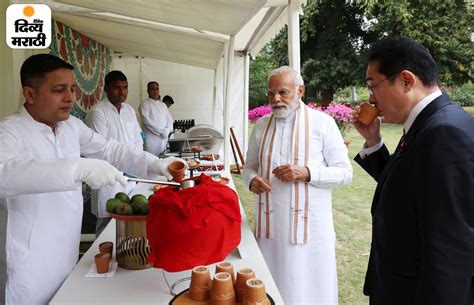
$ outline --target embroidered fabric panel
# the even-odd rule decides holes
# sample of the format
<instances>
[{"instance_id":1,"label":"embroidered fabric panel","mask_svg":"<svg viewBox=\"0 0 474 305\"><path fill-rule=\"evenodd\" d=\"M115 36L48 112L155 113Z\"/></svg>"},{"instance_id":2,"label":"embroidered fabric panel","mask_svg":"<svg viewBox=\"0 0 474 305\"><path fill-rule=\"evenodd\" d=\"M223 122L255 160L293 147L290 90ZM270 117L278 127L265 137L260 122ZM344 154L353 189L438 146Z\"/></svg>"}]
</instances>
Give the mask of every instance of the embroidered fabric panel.
<instances>
[{"instance_id":1,"label":"embroidered fabric panel","mask_svg":"<svg viewBox=\"0 0 474 305\"><path fill-rule=\"evenodd\" d=\"M112 59L110 49L94 40L53 19L52 26L52 42L50 48L50 54L56 55L74 66L74 74L76 81L76 86L75 95L76 101L71 114L84 121L87 111L101 100L104 90L104 80L105 76L110 70Z\"/></svg>"}]
</instances>

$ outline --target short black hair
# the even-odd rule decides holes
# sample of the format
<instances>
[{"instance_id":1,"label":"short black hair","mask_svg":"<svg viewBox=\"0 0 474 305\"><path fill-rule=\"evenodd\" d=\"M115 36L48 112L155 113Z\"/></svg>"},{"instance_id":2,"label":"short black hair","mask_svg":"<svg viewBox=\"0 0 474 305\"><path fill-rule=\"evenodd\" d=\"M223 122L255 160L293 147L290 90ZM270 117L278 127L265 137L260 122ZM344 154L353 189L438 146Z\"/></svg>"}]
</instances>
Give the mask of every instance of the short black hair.
<instances>
[{"instance_id":1,"label":"short black hair","mask_svg":"<svg viewBox=\"0 0 474 305\"><path fill-rule=\"evenodd\" d=\"M438 69L435 61L427 48L407 38L399 36L389 36L375 43L369 51L368 56L369 62L379 62L379 72L387 77L394 75L403 70L408 70L415 74L422 82L424 86L428 87L438 84Z\"/></svg>"},{"instance_id":2,"label":"short black hair","mask_svg":"<svg viewBox=\"0 0 474 305\"><path fill-rule=\"evenodd\" d=\"M58 57L50 54L37 54L31 56L25 60L21 67L20 71L20 75L22 87L31 87L36 90L41 85L41 81L44 79L46 74L53 71L64 68L65 69L74 70L74 67L70 64Z\"/></svg>"},{"instance_id":3,"label":"short black hair","mask_svg":"<svg viewBox=\"0 0 474 305\"><path fill-rule=\"evenodd\" d=\"M149 82L148 82L147 86L147 90L149 90L151 85L153 84L157 84L159 87L159 83L155 81L151 81Z\"/></svg>"},{"instance_id":4,"label":"short black hair","mask_svg":"<svg viewBox=\"0 0 474 305\"><path fill-rule=\"evenodd\" d=\"M167 95L163 97L162 102L166 103L167 102L171 103L169 104L174 104L173 98L171 96Z\"/></svg>"},{"instance_id":5,"label":"short black hair","mask_svg":"<svg viewBox=\"0 0 474 305\"><path fill-rule=\"evenodd\" d=\"M127 78L124 73L118 70L112 70L114 71L110 71L105 77L105 87L109 86L112 83L116 81L127 81Z\"/></svg>"}]
</instances>

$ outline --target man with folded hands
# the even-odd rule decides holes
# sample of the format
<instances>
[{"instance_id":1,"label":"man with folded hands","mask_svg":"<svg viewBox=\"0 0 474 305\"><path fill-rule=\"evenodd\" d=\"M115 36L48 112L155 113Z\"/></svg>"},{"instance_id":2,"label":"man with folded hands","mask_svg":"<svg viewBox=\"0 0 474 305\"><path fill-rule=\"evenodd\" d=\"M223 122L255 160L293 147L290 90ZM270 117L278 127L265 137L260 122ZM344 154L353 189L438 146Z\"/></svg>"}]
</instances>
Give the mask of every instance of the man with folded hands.
<instances>
[{"instance_id":1,"label":"man with folded hands","mask_svg":"<svg viewBox=\"0 0 474 305\"><path fill-rule=\"evenodd\" d=\"M157 175L170 176L166 167L175 158L159 159L155 156L118 143L112 139L107 139L93 131L77 118L69 116L74 103L74 93L75 83L72 66L59 58L48 54L38 54L30 57L23 63L20 74L25 102L16 113L0 120L0 223L2 235L0 245L0 303L9 305L24 304L47 304L72 270L78 259L83 207L82 181L95 188L118 184L126 185L127 181L120 170L142 177L152 178Z\"/></svg>"},{"instance_id":2,"label":"man with folded hands","mask_svg":"<svg viewBox=\"0 0 474 305\"><path fill-rule=\"evenodd\" d=\"M256 228L255 232L259 246L282 296L285 304L337 304L338 294L335 249L335 235L332 218L331 188L338 185L350 184L352 177L352 169L345 144L335 121L327 114L307 107L301 100L305 87L301 75L295 70L285 66L272 71L268 79L268 99L273 112L259 119L253 128L244 169L244 182L258 197L256 212Z\"/></svg>"},{"instance_id":3,"label":"man with folded hands","mask_svg":"<svg viewBox=\"0 0 474 305\"><path fill-rule=\"evenodd\" d=\"M160 97L159 84L154 81L150 81L147 85L147 92L149 97L142 102L139 108L139 112L143 122L144 128L144 132L146 136L145 146L145 150L157 156L165 151L169 135L173 130L173 120L166 105L160 101Z\"/></svg>"}]
</instances>

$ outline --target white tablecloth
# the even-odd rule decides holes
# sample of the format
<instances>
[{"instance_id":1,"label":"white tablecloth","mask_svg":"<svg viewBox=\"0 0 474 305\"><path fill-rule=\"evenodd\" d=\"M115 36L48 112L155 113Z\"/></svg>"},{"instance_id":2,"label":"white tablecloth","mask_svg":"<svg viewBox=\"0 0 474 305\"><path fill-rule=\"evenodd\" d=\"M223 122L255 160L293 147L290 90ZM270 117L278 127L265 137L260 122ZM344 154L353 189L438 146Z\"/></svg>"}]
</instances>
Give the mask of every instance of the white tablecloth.
<instances>
[{"instance_id":1,"label":"white tablecloth","mask_svg":"<svg viewBox=\"0 0 474 305\"><path fill-rule=\"evenodd\" d=\"M115 241L115 220L112 220L104 231L95 241L78 263L50 303L55 305L64 304L70 305L79 304L128 304L145 305L168 304L173 297L170 292L163 277L161 269L152 268L141 270L128 270L120 267L112 278L84 278L92 264L94 256L98 251L98 245L104 241ZM250 229L244 212L241 206L242 220L241 230L242 238L240 245L227 257L226 261L230 261L234 266L235 271L245 267L255 270L257 277L265 283L267 291L278 305L284 303ZM170 283L191 275L190 271L173 273L166 273L167 278ZM153 185L149 184L138 184L136 189L131 193L151 194ZM189 282L183 282L174 289L179 292L189 287ZM230 178L230 187L234 188L232 179L228 173L221 173L222 175ZM215 266L210 264L211 275L215 273Z\"/></svg>"}]
</instances>

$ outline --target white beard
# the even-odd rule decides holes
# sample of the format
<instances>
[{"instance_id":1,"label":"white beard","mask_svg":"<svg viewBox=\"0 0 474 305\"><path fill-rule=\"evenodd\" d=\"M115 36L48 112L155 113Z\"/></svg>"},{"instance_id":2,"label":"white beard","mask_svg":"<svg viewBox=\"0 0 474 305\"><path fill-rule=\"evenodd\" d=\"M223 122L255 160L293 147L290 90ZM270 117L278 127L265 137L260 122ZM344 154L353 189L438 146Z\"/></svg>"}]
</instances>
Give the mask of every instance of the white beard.
<instances>
[{"instance_id":1,"label":"white beard","mask_svg":"<svg viewBox=\"0 0 474 305\"><path fill-rule=\"evenodd\" d=\"M299 99L295 99L291 104L288 104L281 102L276 103L271 105L272 107L272 111L273 115L277 118L286 118L292 113L296 110L299 104ZM282 106L285 108L277 109L273 108L276 106Z\"/></svg>"}]
</instances>

